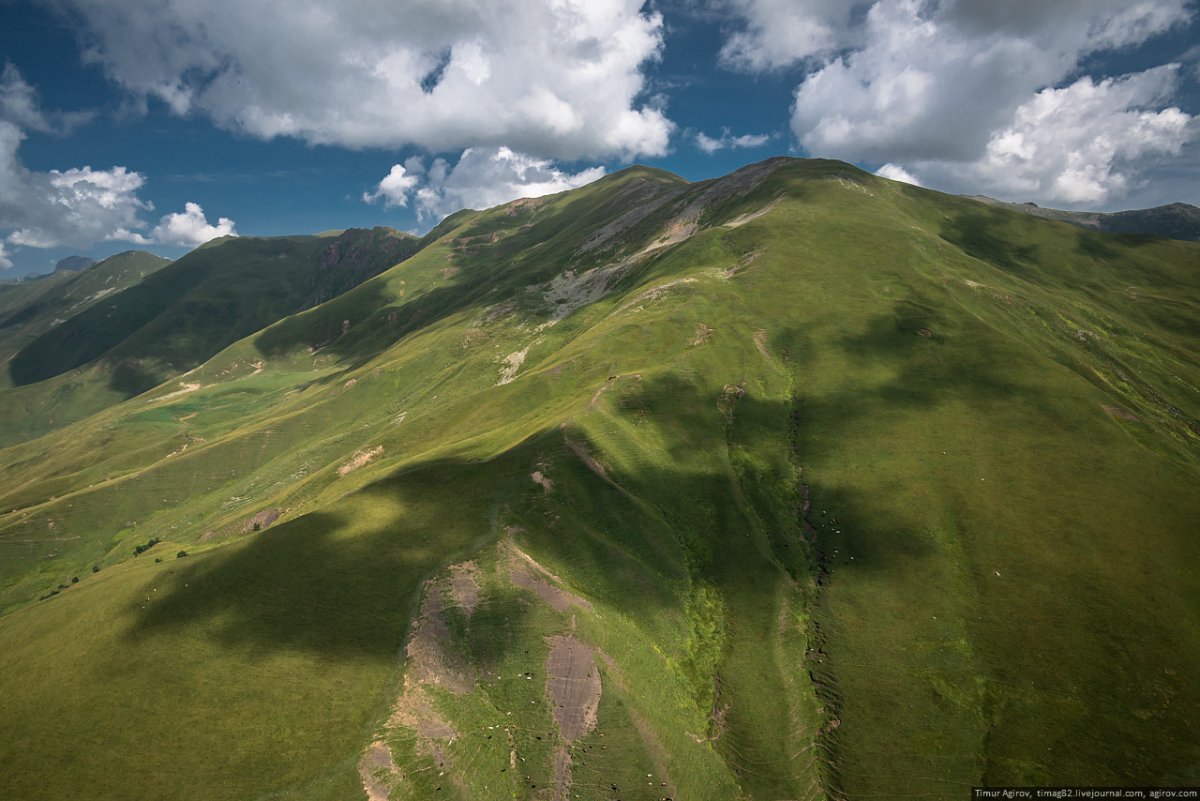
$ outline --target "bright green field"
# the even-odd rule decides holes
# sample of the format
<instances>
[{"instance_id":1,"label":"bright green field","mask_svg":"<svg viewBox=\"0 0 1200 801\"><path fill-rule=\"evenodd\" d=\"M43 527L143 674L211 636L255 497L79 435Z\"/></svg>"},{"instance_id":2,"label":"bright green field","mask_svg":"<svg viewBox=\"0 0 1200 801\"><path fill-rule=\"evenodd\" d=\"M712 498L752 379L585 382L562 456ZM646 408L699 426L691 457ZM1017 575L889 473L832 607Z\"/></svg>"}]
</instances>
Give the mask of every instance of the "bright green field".
<instances>
[{"instance_id":1,"label":"bright green field","mask_svg":"<svg viewBox=\"0 0 1200 801\"><path fill-rule=\"evenodd\" d=\"M93 396L93 414L0 453L0 798L390 799L675 799L961 798L976 784L1179 784L1200 780L1200 341L1200 246L1160 239L1108 236L878 179L842 163L780 159L693 186L663 172L636 167L561 196L448 218L409 259L333 299L230 344L194 370L122 403ZM571 741L560 728L546 664L559 637L580 642L600 680L593 727ZM472 603L456 596L463 571L471 573Z\"/></svg>"}]
</instances>

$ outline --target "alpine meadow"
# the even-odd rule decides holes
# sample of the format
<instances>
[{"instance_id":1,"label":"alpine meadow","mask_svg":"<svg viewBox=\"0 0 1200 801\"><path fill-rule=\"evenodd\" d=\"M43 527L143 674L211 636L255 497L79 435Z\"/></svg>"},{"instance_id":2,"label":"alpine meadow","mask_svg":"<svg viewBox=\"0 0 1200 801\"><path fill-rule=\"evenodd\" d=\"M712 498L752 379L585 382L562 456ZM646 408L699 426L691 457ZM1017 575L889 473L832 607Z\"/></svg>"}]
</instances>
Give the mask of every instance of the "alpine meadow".
<instances>
[{"instance_id":1,"label":"alpine meadow","mask_svg":"<svg viewBox=\"0 0 1200 801\"><path fill-rule=\"evenodd\" d=\"M704 181L635 165L569 190L451 214L423 236L380 227L284 237L220 236L171 262L137 250L0 288L0 799L417 800L965 799L973 786L1183 786L1200 784L1200 257L1192 206L1134 217L1059 214L916 187L834 160L774 157Z\"/></svg>"}]
</instances>

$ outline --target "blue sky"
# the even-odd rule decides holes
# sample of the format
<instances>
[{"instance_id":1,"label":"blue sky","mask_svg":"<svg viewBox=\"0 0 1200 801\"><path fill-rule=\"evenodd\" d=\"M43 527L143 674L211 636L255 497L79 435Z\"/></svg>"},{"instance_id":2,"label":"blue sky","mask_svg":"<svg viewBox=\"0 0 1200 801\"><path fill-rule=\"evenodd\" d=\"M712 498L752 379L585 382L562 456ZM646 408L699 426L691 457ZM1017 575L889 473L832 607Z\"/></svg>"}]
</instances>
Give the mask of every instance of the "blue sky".
<instances>
[{"instance_id":1,"label":"blue sky","mask_svg":"<svg viewBox=\"0 0 1200 801\"><path fill-rule=\"evenodd\" d=\"M174 258L216 234L275 235L379 224L423 232L452 211L575 186L635 162L659 166L695 181L777 154L842 158L881 174L938 189L1069 208L1118 209L1200 199L1200 12L1191 0L861 0L662 0L345 0L341 3L288 0L0 0L0 278L46 271L67 254L102 256L138 246Z\"/></svg>"}]
</instances>

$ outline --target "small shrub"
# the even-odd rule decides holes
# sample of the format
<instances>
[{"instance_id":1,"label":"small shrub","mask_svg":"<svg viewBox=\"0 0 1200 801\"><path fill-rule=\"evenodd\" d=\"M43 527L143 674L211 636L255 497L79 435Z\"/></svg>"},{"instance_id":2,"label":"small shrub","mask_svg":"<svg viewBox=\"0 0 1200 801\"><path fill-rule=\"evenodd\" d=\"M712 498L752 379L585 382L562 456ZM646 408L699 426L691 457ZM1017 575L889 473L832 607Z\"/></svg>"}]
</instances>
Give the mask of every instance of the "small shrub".
<instances>
[{"instance_id":1,"label":"small shrub","mask_svg":"<svg viewBox=\"0 0 1200 801\"><path fill-rule=\"evenodd\" d=\"M177 559L180 558L184 558L188 556L188 553L184 550L180 550L177 554Z\"/></svg>"},{"instance_id":2,"label":"small shrub","mask_svg":"<svg viewBox=\"0 0 1200 801\"><path fill-rule=\"evenodd\" d=\"M101 569L99 565L94 564L91 569L93 574L100 572L100 568Z\"/></svg>"},{"instance_id":3,"label":"small shrub","mask_svg":"<svg viewBox=\"0 0 1200 801\"><path fill-rule=\"evenodd\" d=\"M71 584L76 584L79 582L79 578L77 576L73 576L71 580Z\"/></svg>"},{"instance_id":4,"label":"small shrub","mask_svg":"<svg viewBox=\"0 0 1200 801\"><path fill-rule=\"evenodd\" d=\"M160 557L156 557L155 559L155 563L160 563L162 562L162 558Z\"/></svg>"},{"instance_id":5,"label":"small shrub","mask_svg":"<svg viewBox=\"0 0 1200 801\"><path fill-rule=\"evenodd\" d=\"M134 550L134 555L137 556L146 551L152 548L160 542L160 541L157 537L149 539L145 544L136 546Z\"/></svg>"}]
</instances>

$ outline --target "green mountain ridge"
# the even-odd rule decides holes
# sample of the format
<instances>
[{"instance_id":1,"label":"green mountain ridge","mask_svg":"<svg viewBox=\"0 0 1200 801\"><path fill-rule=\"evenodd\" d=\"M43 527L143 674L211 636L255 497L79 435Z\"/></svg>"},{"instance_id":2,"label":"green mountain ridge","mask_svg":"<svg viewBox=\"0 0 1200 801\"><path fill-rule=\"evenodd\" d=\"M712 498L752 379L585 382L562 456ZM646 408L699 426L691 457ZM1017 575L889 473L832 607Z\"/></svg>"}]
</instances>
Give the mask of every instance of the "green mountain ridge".
<instances>
[{"instance_id":1,"label":"green mountain ridge","mask_svg":"<svg viewBox=\"0 0 1200 801\"><path fill-rule=\"evenodd\" d=\"M66 318L47 325L42 302L26 305L9 316L36 315L42 322L31 341L15 340L21 347L6 358L8 389L0 389L0 404L19 411L0 424L0 442L15 442L85 417L113 403L132 397L196 366L231 343L279 319L322 302L405 259L420 246L416 237L379 227L373 231L351 230L331 240L313 236L265 238L231 237L209 243L173 263L157 260L155 274L122 286L105 287L92 300L114 292L104 303L62 310ZM81 273L67 287L97 282L103 271L97 266Z\"/></svg>"},{"instance_id":2,"label":"green mountain ridge","mask_svg":"<svg viewBox=\"0 0 1200 801\"><path fill-rule=\"evenodd\" d=\"M28 299L16 298L12 309L0 317L0 360L7 364L29 343L104 299L137 284L171 261L143 251L127 251L89 265L84 270L61 270L51 275L66 275L64 280L48 283L36 297ZM5 381L4 386L11 386L11 381Z\"/></svg>"},{"instance_id":3,"label":"green mountain ridge","mask_svg":"<svg viewBox=\"0 0 1200 801\"><path fill-rule=\"evenodd\" d=\"M1197 580L1200 456L1200 245L1160 238L1114 236L885 180L838 161L773 159L703 183L636 166L571 192L450 216L391 265L364 280L301 282L289 292L312 308L257 317L248 337L223 339L201 329L205 315L174 304L155 320L192 319L204 347L138 353L172 365L165 382L0 450L0 765L0 797L183 797L201 799L723 799L960 798L967 786L1193 784L1200 770L1200 584ZM318 265L374 264L388 233L311 244ZM224 273L261 268L277 240L229 241L178 260L231 254ZM60 367L82 358L62 338L42 341Z\"/></svg>"}]
</instances>

